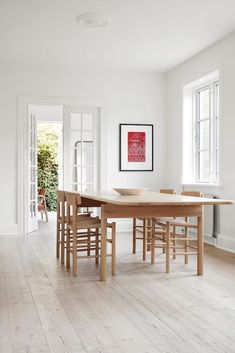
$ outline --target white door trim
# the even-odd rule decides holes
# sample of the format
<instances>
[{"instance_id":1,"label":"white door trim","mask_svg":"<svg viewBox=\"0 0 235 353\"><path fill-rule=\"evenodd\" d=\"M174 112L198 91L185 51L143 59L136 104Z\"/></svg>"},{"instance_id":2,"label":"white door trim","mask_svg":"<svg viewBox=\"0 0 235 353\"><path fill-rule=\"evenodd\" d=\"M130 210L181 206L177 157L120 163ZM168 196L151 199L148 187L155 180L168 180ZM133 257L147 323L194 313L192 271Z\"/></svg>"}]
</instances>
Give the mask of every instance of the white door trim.
<instances>
[{"instance_id":1,"label":"white door trim","mask_svg":"<svg viewBox=\"0 0 235 353\"><path fill-rule=\"evenodd\" d=\"M90 98L68 97L38 96L18 96L18 108L17 131L18 131L17 138L17 145L18 149L17 158L17 218L19 234L25 234L25 212L26 208L25 191L26 186L25 183L25 167L26 163L25 158L26 134L26 130L25 130L28 108L29 105L59 105L75 107L93 107L99 109L100 121L100 144L101 142L100 151L100 167L101 189L105 189L106 185L107 167L106 131L106 111L107 101L104 99Z\"/></svg>"}]
</instances>

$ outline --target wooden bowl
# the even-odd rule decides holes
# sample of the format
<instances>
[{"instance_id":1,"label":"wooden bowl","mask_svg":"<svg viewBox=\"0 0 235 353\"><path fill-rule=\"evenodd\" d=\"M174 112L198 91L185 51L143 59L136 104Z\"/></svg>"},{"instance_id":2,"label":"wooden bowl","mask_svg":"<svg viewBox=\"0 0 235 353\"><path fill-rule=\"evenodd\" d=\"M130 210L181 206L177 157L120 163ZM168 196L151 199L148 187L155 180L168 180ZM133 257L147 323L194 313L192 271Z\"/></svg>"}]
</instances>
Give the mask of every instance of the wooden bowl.
<instances>
[{"instance_id":1,"label":"wooden bowl","mask_svg":"<svg viewBox=\"0 0 235 353\"><path fill-rule=\"evenodd\" d=\"M119 193L119 194L123 196L132 195L140 195L144 193L147 189L148 188L113 188L113 190L114 190Z\"/></svg>"}]
</instances>

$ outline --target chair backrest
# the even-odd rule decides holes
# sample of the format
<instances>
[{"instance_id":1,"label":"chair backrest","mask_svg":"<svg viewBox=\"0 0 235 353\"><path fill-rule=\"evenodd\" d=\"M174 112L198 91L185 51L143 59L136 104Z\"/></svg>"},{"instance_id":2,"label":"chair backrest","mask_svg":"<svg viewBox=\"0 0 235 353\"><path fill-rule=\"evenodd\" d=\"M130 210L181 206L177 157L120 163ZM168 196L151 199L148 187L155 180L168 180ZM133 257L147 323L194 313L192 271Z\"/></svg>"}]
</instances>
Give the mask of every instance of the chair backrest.
<instances>
[{"instance_id":1,"label":"chair backrest","mask_svg":"<svg viewBox=\"0 0 235 353\"><path fill-rule=\"evenodd\" d=\"M65 191L59 190L57 190L57 202L65 202Z\"/></svg>"},{"instance_id":2,"label":"chair backrest","mask_svg":"<svg viewBox=\"0 0 235 353\"><path fill-rule=\"evenodd\" d=\"M160 189L160 193L170 194L174 194L172 195L176 194L176 190L174 189Z\"/></svg>"},{"instance_id":3,"label":"chair backrest","mask_svg":"<svg viewBox=\"0 0 235 353\"><path fill-rule=\"evenodd\" d=\"M62 218L64 221L65 215L65 192L61 190L57 190L57 219L60 218Z\"/></svg>"},{"instance_id":4,"label":"chair backrest","mask_svg":"<svg viewBox=\"0 0 235 353\"><path fill-rule=\"evenodd\" d=\"M203 193L199 191L185 191L181 192L181 195L187 196L198 197L203 197Z\"/></svg>"},{"instance_id":5,"label":"chair backrest","mask_svg":"<svg viewBox=\"0 0 235 353\"><path fill-rule=\"evenodd\" d=\"M76 207L80 205L81 203L81 198L80 194L72 192L65 192L65 199L68 205L71 206L76 206Z\"/></svg>"},{"instance_id":6,"label":"chair backrest","mask_svg":"<svg viewBox=\"0 0 235 353\"><path fill-rule=\"evenodd\" d=\"M46 193L46 189L39 189L38 192L38 211L42 212L46 210L46 196L45 198Z\"/></svg>"},{"instance_id":7,"label":"chair backrest","mask_svg":"<svg viewBox=\"0 0 235 353\"><path fill-rule=\"evenodd\" d=\"M46 194L46 189L41 188L41 189L38 190L38 195L40 195L45 196Z\"/></svg>"},{"instance_id":8,"label":"chair backrest","mask_svg":"<svg viewBox=\"0 0 235 353\"><path fill-rule=\"evenodd\" d=\"M81 203L81 197L78 193L70 192L65 192L65 198L67 206L66 208L67 220L68 223L71 223L71 221L76 222L77 211L78 207Z\"/></svg>"}]
</instances>

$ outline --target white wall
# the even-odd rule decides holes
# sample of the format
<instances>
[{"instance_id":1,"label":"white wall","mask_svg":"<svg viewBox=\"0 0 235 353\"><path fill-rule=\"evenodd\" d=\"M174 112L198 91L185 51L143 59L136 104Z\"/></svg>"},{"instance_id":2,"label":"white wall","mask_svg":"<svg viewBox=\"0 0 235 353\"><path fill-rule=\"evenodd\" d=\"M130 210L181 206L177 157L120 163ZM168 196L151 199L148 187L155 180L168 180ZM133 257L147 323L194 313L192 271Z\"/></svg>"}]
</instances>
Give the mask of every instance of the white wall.
<instances>
[{"instance_id":1,"label":"white wall","mask_svg":"<svg viewBox=\"0 0 235 353\"><path fill-rule=\"evenodd\" d=\"M235 154L235 33L202 52L168 73L167 78L167 171L167 179L169 184L176 187L180 191L182 188L181 182L182 170L182 90L183 86L217 69L220 71L221 107L221 176L222 188L204 188L202 191L209 194L216 194L224 198L235 199L235 162L234 158ZM235 251L235 206L223 206L221 209L221 216L220 218L221 224L220 234L217 245ZM192 185L188 188L192 189Z\"/></svg>"},{"instance_id":2,"label":"white wall","mask_svg":"<svg viewBox=\"0 0 235 353\"><path fill-rule=\"evenodd\" d=\"M107 102L107 160L108 164L107 183L107 190L117 185L123 185L127 186L142 185L156 190L166 185L164 165L165 155L165 80L164 76L151 73L123 72L103 72L80 70L74 68L66 69L62 67L24 67L20 65L11 65L2 64L0 68L0 142L1 146L0 153L0 162L1 168L0 179L1 191L0 218L0 234L9 234L17 232L17 163L21 163L17 159L17 96L22 95L56 96L105 98ZM154 132L155 144L155 163L154 172L119 172L119 125L121 123L153 123L155 128Z\"/></svg>"}]
</instances>

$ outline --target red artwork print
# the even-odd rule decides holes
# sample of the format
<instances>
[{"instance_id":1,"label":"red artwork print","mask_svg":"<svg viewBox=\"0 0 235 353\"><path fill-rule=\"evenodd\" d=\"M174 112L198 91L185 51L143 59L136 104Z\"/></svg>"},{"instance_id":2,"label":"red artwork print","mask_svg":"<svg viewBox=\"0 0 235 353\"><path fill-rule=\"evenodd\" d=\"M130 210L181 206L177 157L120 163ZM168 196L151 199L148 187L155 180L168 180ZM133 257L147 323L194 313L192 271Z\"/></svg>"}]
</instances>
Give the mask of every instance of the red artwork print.
<instances>
[{"instance_id":1,"label":"red artwork print","mask_svg":"<svg viewBox=\"0 0 235 353\"><path fill-rule=\"evenodd\" d=\"M145 132L128 132L128 162L145 162L146 157L145 152L146 140L146 136Z\"/></svg>"}]
</instances>

